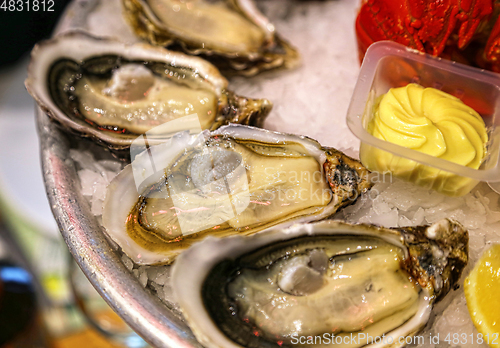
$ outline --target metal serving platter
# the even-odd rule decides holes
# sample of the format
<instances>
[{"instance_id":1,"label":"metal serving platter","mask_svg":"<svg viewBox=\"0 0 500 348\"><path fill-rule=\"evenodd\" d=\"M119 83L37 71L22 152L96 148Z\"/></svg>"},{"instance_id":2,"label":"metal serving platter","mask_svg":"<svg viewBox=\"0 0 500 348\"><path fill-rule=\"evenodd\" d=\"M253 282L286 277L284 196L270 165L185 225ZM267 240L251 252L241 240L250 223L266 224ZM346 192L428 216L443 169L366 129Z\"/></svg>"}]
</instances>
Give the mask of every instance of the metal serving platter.
<instances>
[{"instance_id":1,"label":"metal serving platter","mask_svg":"<svg viewBox=\"0 0 500 348\"><path fill-rule=\"evenodd\" d=\"M201 347L188 327L177 314L170 310L157 298L144 289L137 280L121 261L121 256L105 237L100 224L95 216L91 213L90 204L80 191L80 185L75 165L70 156L70 149L83 140L65 133L44 114L41 109L37 109L36 118L41 146L41 155L43 174L47 193L51 208L63 237L72 255L86 276L102 297L126 323L154 347ZM331 30L324 26L322 35L339 39L339 44L346 55L338 56L332 64L338 66L341 72L337 84L342 84L343 89L341 95L333 96L328 102L336 105L335 114L339 118L332 123L345 122L345 114L342 109L346 110L359 68L354 37L346 39L343 30ZM88 19L91 13L98 7L107 7L112 2L116 3L121 0L74 0L68 7L58 26L54 35L72 29L84 29L96 34L96 20L102 20L103 36L109 36L118 31L124 40L128 42L135 40L129 32L121 33L120 26L102 15L89 24ZM271 128L287 132L306 134L319 140L325 145L338 145L321 138L321 134L308 133L296 118L292 123L284 122L276 115L267 125ZM322 19L324 23L338 23L333 25L342 26L353 25L355 7L351 5L351 0L331 1L333 6L352 9L352 13L347 17L333 12L332 17ZM317 115L321 110L317 109L316 116L320 118L316 127L319 131L324 128L321 123L327 121L332 122L330 113L324 112L322 118ZM297 105L284 105L277 109L275 104L275 116L277 112L286 113ZM281 3L284 12L288 11L287 5L300 3L293 0ZM321 15L321 1L317 3L312 15ZM234 83L238 88L245 84L247 80L238 80ZM309 114L305 114L302 121L307 124L311 123ZM114 16L121 16L120 10L109 14L110 18ZM282 13L283 24L288 22L287 13ZM259 95L267 97L259 87L255 87ZM270 76L251 80L255 84ZM302 38L302 43L307 43L309 39L306 35ZM300 9L294 14L301 17ZM299 6L305 6L309 2L305 1ZM339 128L338 132L345 132L346 129ZM314 114L316 110L304 110ZM113 30L109 30L108 26L114 26ZM310 73L301 70L300 74ZM312 63L309 67L316 68ZM329 133L335 132L335 127ZM310 95L314 97L314 90ZM349 43L346 48L345 41ZM319 101L312 104L318 105Z\"/></svg>"},{"instance_id":2,"label":"metal serving platter","mask_svg":"<svg viewBox=\"0 0 500 348\"><path fill-rule=\"evenodd\" d=\"M89 203L81 193L78 176L73 161L69 155L71 139L38 108L36 116L41 147L41 157L44 180L50 205L62 235L73 257L91 283L103 298L125 322L154 347L201 347L186 324L182 322L178 316L172 312L156 297L147 292L122 262L119 254L106 239L96 218L91 212ZM55 33L74 28L81 28L89 11L98 5L99 0L76 0L69 5Z\"/></svg>"}]
</instances>

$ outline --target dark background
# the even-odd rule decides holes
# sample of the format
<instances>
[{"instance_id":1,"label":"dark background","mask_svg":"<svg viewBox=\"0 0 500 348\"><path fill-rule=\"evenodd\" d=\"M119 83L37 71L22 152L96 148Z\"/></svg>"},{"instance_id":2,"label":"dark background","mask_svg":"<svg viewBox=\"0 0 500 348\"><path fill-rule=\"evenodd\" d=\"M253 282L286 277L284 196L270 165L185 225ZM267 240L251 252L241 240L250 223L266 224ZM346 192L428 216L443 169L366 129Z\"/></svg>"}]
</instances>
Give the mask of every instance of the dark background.
<instances>
[{"instance_id":1,"label":"dark background","mask_svg":"<svg viewBox=\"0 0 500 348\"><path fill-rule=\"evenodd\" d=\"M40 40L50 36L61 14L70 0L54 0L53 12L43 12L40 5L40 11L28 11L24 9L20 12L0 9L0 68L5 68L12 64L31 50L34 44ZM0 0L0 7L5 2L8 8L9 0ZM29 0L30 5L34 0ZM22 0L26 5L26 0Z\"/></svg>"}]
</instances>

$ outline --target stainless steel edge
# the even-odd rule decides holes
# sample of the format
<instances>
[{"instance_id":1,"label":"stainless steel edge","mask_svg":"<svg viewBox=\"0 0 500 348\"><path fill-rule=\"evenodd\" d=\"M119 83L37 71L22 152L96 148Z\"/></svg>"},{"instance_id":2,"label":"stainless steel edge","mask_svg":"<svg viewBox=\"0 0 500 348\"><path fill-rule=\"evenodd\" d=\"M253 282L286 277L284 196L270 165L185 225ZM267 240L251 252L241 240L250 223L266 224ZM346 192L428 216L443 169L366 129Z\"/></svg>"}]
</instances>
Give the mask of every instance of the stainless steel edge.
<instances>
[{"instance_id":1,"label":"stainless steel edge","mask_svg":"<svg viewBox=\"0 0 500 348\"><path fill-rule=\"evenodd\" d=\"M66 135L45 115L41 109L37 108L36 117L40 142L42 167L46 190L51 208L65 242L77 263L91 283L103 298L120 316L132 328L150 344L155 347L176 348L201 347L188 327L156 297L143 288L135 277L129 272L121 261L119 255L108 242L96 217L91 214L89 203L80 192L79 179L73 162L69 155L70 144ZM84 21L78 14L82 7L91 8L98 1L76 0L70 4L56 32L64 31L71 27L72 18L80 23Z\"/></svg>"},{"instance_id":2,"label":"stainless steel edge","mask_svg":"<svg viewBox=\"0 0 500 348\"><path fill-rule=\"evenodd\" d=\"M90 205L80 193L79 182L73 162L69 157L69 142L65 135L49 119L42 111L37 111L38 132L41 142L41 155L43 175L50 205L62 235L72 255L86 276L105 301L140 335L149 343L155 347L201 347L194 337L189 328L157 298L147 292L124 266L118 254L107 241L96 218L91 214Z\"/></svg>"}]
</instances>

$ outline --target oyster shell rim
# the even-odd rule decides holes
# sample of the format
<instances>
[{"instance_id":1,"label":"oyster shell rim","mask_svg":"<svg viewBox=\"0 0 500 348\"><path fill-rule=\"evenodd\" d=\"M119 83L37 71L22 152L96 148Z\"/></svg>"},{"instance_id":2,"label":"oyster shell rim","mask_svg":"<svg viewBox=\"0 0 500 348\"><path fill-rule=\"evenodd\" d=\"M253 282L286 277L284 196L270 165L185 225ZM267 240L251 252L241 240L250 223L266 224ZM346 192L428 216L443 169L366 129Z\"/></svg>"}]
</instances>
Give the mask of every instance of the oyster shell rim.
<instances>
[{"instance_id":1,"label":"oyster shell rim","mask_svg":"<svg viewBox=\"0 0 500 348\"><path fill-rule=\"evenodd\" d=\"M25 81L26 88L41 109L53 120L66 130L92 140L113 150L119 151L128 149L137 135L124 138L116 138L113 132L98 129L81 120L71 117L58 107L51 97L47 82L52 67L55 62L62 59L69 59L80 62L93 57L107 54L120 56L132 60L153 60L179 66L184 66L189 68L212 86L219 103L222 97L235 105L249 98L240 97L227 90L228 81L213 64L201 58L188 55L180 52L170 51L162 47L153 46L143 42L128 44L111 37L97 37L83 30L71 30L55 37L41 42L35 45L31 53L31 59L28 69L28 75ZM265 114L256 115L256 122L260 124L272 107L272 103L266 99L260 99L262 103L262 110ZM214 121L214 125L219 125L218 115ZM250 120L242 118L247 122Z\"/></svg>"},{"instance_id":2,"label":"oyster shell rim","mask_svg":"<svg viewBox=\"0 0 500 348\"><path fill-rule=\"evenodd\" d=\"M215 265L226 259L234 260L245 254L274 243L306 236L344 234L376 236L403 249L405 256L401 263L406 265L413 256L409 254L408 239L397 230L414 228L388 228L366 224L352 224L336 220L324 220L305 224L297 223L285 229L276 226L250 236L243 236L235 235L224 238L210 236L190 248L177 257L172 270L172 284L173 292L189 325L199 342L211 348L234 348L242 347L225 335L211 318L203 302L202 291L206 278ZM404 337L416 335L428 323L435 302L439 300L442 296L435 294L429 282L426 286L421 286L420 303L417 314L401 326L385 334L394 337ZM425 231L433 232L445 222L462 228L468 240L468 233L457 221L446 219L425 226ZM393 344L375 343L364 346L374 348L389 348L404 347L406 343L400 343L395 339ZM429 235L428 238L432 240L435 236ZM468 243L464 247L468 253Z\"/></svg>"},{"instance_id":3,"label":"oyster shell rim","mask_svg":"<svg viewBox=\"0 0 500 348\"><path fill-rule=\"evenodd\" d=\"M321 171L332 192L332 198L321 213L317 214L301 216L291 220L282 222L277 225L257 230L260 231L277 226L286 227L301 222L318 221L329 217L343 207L355 201L360 195L368 190L374 184L367 180L368 171L359 162L334 149L322 147L319 142L306 136L297 135L272 131L255 127L236 124L230 124L213 131L206 130L199 136L216 136L221 135L246 140L250 139L275 144L291 141L301 144L320 165ZM103 225L105 232L109 238L119 245L123 252L135 262L140 265L171 264L182 250L171 256L163 256L159 253L147 250L138 245L129 243L127 233L124 229L124 222L137 201L139 194L133 182L132 165L129 164L112 180L106 189L106 195L103 205ZM353 171L360 170L366 170L365 176L356 181L354 191L356 195L354 200L351 200L352 191L341 190L346 186L341 183L336 187L332 187L330 176L334 176L329 167L325 169L325 165L331 161L330 155L335 159L352 160L362 168L353 168ZM172 159L179 153L184 151L184 145L197 138L197 135L185 135L184 139L178 138L172 151L179 151L174 154L165 155ZM138 252L131 252L135 248L140 251L140 258L136 257ZM119 186L118 180L124 182L125 186ZM337 151L333 155L327 151ZM336 194L335 190L339 191L342 196Z\"/></svg>"},{"instance_id":4,"label":"oyster shell rim","mask_svg":"<svg viewBox=\"0 0 500 348\"><path fill-rule=\"evenodd\" d=\"M218 50L210 50L203 47L196 47L196 43L189 42L162 22L148 5L146 0L122 0L126 20L135 35L149 42L154 45L166 47L177 44L186 54L204 57L218 56L227 59L228 67L219 67L225 74L251 77L261 72L282 68L293 69L300 65L301 57L298 50L276 32L275 27L271 22L257 7L252 0L223 0L237 12L256 26L264 33L263 44L259 51L242 54L242 52L225 52ZM265 48L271 44L282 48L284 54L277 54ZM245 63L239 62L243 56L249 61ZM273 59L274 54L279 58Z\"/></svg>"},{"instance_id":5,"label":"oyster shell rim","mask_svg":"<svg viewBox=\"0 0 500 348\"><path fill-rule=\"evenodd\" d=\"M264 38L263 43L274 41L276 34L274 27L268 19L260 12L252 1L244 0L226 0L224 1L239 10L233 9L237 12L260 29L261 29L264 34ZM180 33L178 33L173 29L169 28L166 24L161 21L148 4L148 0L131 0L137 2L136 6L141 6L148 20L156 27L167 32L171 35L170 39L166 40L162 46L166 46L178 42L189 54L198 55L207 52L207 49L201 47L197 48L191 48L191 44L183 41L179 41ZM259 58L259 52L231 52L217 52L217 54L228 58L240 57L243 55L252 61ZM268 25L272 25L272 30L269 29ZM125 9L128 5L124 5ZM128 15L126 17L128 21Z\"/></svg>"}]
</instances>

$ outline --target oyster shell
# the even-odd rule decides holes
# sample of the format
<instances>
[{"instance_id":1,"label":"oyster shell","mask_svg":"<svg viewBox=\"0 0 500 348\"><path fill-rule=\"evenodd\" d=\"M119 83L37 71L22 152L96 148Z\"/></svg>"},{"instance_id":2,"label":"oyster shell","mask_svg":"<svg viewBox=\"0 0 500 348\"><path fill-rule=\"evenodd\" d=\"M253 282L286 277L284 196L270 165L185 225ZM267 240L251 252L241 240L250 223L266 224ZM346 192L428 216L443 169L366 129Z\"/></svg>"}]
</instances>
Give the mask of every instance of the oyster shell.
<instances>
[{"instance_id":1,"label":"oyster shell","mask_svg":"<svg viewBox=\"0 0 500 348\"><path fill-rule=\"evenodd\" d=\"M333 221L296 225L286 230L275 228L270 231L244 238L238 236L224 239L208 238L179 256L174 265L172 279L174 293L191 328L199 341L206 347L283 347L302 346L315 347L335 345L341 347L399 347L405 344L404 338L415 334L424 327L429 319L433 304L444 296L457 282L468 260L468 233L460 224L446 219L429 226L388 229L369 225L354 225Z\"/></svg>"},{"instance_id":2,"label":"oyster shell","mask_svg":"<svg viewBox=\"0 0 500 348\"><path fill-rule=\"evenodd\" d=\"M238 96L227 90L227 81L213 65L201 59L144 44L128 45L112 40L96 38L81 32L74 32L40 43L33 51L26 87L42 109L65 128L102 143L115 150L128 149L138 136L155 127L189 115L196 114L202 129L215 129L229 122L260 126L273 106L267 99L253 100Z\"/></svg>"},{"instance_id":3,"label":"oyster shell","mask_svg":"<svg viewBox=\"0 0 500 348\"><path fill-rule=\"evenodd\" d=\"M368 171L357 161L334 149L321 147L316 141L305 137L278 133L247 126L229 125L212 132L205 131L198 137L181 132L165 143L153 147L140 155L119 174L115 177L108 187L103 209L103 224L109 236L118 243L126 254L139 264L170 263L182 251L195 242L209 235L224 237L234 234L249 235L280 223L320 220L333 214L340 208L355 201L357 197L372 186L367 177ZM150 168L154 161L155 169Z\"/></svg>"},{"instance_id":4,"label":"oyster shell","mask_svg":"<svg viewBox=\"0 0 500 348\"><path fill-rule=\"evenodd\" d=\"M299 61L299 53L277 34L274 27L266 17L262 15L251 0L123 0L125 11L125 16L137 35L156 45L177 47L190 54L201 55L212 62L225 72L234 73L250 76L262 71L280 67L291 68L296 66Z\"/></svg>"}]
</instances>

